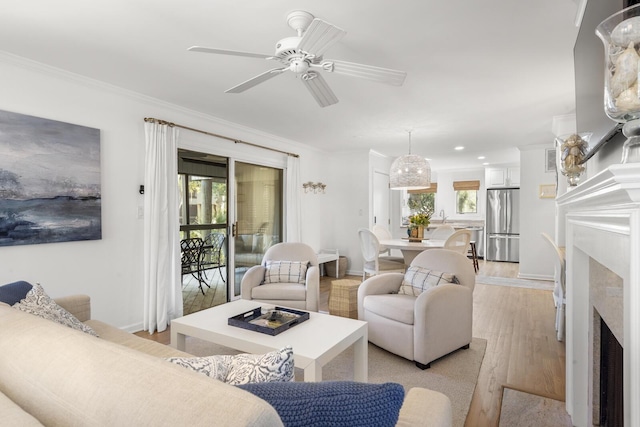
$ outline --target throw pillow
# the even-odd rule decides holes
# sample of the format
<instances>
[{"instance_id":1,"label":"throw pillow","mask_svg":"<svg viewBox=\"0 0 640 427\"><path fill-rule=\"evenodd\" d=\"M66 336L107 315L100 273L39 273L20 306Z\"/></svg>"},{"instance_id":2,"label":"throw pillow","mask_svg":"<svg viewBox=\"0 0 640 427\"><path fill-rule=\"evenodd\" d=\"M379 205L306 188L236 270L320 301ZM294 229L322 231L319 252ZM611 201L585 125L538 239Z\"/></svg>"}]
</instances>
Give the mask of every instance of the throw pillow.
<instances>
[{"instance_id":1,"label":"throw pillow","mask_svg":"<svg viewBox=\"0 0 640 427\"><path fill-rule=\"evenodd\" d=\"M453 274L436 271L416 266L410 266L405 273L402 283L398 292L398 294L417 296L423 292L442 283L453 283L458 284L459 282Z\"/></svg>"},{"instance_id":2,"label":"throw pillow","mask_svg":"<svg viewBox=\"0 0 640 427\"><path fill-rule=\"evenodd\" d=\"M202 357L185 358L175 357L166 359L170 362L194 371L233 385L266 382L288 382L294 380L294 364L293 351L291 345L279 350L260 355L249 354L227 355L218 355Z\"/></svg>"},{"instance_id":3,"label":"throw pillow","mask_svg":"<svg viewBox=\"0 0 640 427\"><path fill-rule=\"evenodd\" d=\"M210 377L223 382L225 381L228 373L228 365L226 360L221 356L217 356L200 357L175 357L167 358L168 361L193 371L204 374Z\"/></svg>"},{"instance_id":4,"label":"throw pillow","mask_svg":"<svg viewBox=\"0 0 640 427\"><path fill-rule=\"evenodd\" d=\"M21 301L13 305L14 308L69 327L73 329L79 330L94 336L98 337L97 333L90 327L79 320L73 315L53 301L46 293L40 284L36 283L27 293Z\"/></svg>"},{"instance_id":5,"label":"throw pillow","mask_svg":"<svg viewBox=\"0 0 640 427\"><path fill-rule=\"evenodd\" d=\"M250 392L271 404L278 413L284 425L288 427L322 427L326 426L339 427L368 427L372 426L391 427L396 425L404 397L404 390L402 385L395 383L373 384L348 381L328 381L320 382L269 383L240 385L238 387Z\"/></svg>"},{"instance_id":6,"label":"throw pillow","mask_svg":"<svg viewBox=\"0 0 640 427\"><path fill-rule=\"evenodd\" d=\"M266 267L264 283L266 284L273 283L299 283L304 284L306 279L306 274L309 261L266 261Z\"/></svg>"},{"instance_id":7,"label":"throw pillow","mask_svg":"<svg viewBox=\"0 0 640 427\"><path fill-rule=\"evenodd\" d=\"M12 306L17 303L21 301L32 288L31 284L25 281L19 281L7 284L0 287L0 301Z\"/></svg>"}]
</instances>

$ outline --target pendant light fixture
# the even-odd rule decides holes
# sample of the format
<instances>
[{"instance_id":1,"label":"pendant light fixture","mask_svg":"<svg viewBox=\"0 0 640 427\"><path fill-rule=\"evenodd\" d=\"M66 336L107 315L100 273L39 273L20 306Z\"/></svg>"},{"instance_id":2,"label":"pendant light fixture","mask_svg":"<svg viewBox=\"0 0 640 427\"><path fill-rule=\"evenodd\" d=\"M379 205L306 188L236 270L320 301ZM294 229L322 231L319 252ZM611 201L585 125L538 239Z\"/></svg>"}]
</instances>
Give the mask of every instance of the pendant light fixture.
<instances>
[{"instance_id":1,"label":"pendant light fixture","mask_svg":"<svg viewBox=\"0 0 640 427\"><path fill-rule=\"evenodd\" d=\"M411 131L408 131L409 135L409 154L397 158L392 164L390 170L390 188L394 190L412 190L425 189L430 187L431 170L429 164L426 159L418 155L411 155Z\"/></svg>"}]
</instances>

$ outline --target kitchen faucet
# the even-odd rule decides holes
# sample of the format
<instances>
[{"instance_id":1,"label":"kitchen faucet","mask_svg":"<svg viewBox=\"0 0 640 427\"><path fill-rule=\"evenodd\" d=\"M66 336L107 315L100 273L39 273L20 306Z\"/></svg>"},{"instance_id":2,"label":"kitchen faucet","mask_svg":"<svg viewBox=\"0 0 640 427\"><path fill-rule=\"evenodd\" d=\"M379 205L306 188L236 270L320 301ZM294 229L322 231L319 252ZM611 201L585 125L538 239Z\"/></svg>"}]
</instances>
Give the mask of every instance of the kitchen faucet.
<instances>
[{"instance_id":1,"label":"kitchen faucet","mask_svg":"<svg viewBox=\"0 0 640 427\"><path fill-rule=\"evenodd\" d=\"M439 214L442 219L442 223L444 224L446 220L447 216L446 218L444 209L441 209L440 214Z\"/></svg>"}]
</instances>

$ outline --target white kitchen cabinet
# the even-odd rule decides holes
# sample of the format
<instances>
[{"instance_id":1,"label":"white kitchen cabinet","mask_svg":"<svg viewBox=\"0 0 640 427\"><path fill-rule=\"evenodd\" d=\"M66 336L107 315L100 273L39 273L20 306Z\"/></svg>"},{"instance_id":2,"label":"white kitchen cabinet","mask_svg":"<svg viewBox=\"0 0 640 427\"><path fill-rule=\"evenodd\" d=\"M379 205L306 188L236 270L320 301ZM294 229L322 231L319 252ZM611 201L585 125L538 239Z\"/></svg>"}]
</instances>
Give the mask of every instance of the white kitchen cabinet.
<instances>
[{"instance_id":1,"label":"white kitchen cabinet","mask_svg":"<svg viewBox=\"0 0 640 427\"><path fill-rule=\"evenodd\" d=\"M485 168L485 186L488 188L511 187L519 187L520 183L520 167L505 167L501 168Z\"/></svg>"}]
</instances>

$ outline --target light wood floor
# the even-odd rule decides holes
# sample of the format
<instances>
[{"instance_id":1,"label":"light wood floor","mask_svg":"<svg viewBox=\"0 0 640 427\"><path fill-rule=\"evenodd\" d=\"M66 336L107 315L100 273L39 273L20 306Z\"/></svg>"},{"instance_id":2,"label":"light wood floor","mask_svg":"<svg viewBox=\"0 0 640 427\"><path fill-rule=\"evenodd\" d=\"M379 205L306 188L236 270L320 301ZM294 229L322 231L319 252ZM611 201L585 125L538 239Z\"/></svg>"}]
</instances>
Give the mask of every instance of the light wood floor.
<instances>
[{"instance_id":1,"label":"light wood floor","mask_svg":"<svg viewBox=\"0 0 640 427\"><path fill-rule=\"evenodd\" d=\"M503 385L563 401L565 397L565 343L556 341L554 328L555 312L551 292L544 290L477 284L474 293L474 315L473 336L486 339L487 347L465 427L498 427ZM480 261L480 275L516 278L519 264ZM321 284L320 311L328 311L328 297L332 278L322 277ZM146 332L139 332L140 336L168 344L170 340L169 331L150 335ZM347 278L360 281L360 277L347 276Z\"/></svg>"}]
</instances>

